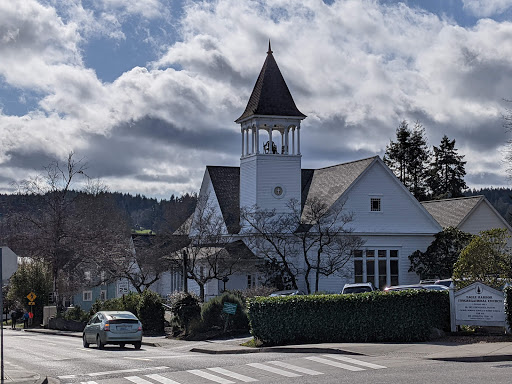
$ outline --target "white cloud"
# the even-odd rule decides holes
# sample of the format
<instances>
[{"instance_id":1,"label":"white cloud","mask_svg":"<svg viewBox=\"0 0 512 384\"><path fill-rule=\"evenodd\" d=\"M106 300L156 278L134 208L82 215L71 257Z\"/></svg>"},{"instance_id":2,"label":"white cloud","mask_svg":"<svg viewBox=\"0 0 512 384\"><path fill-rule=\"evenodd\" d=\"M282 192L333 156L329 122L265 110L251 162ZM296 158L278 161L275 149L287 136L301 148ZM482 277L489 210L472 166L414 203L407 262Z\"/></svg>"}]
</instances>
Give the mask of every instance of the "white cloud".
<instances>
[{"instance_id":1,"label":"white cloud","mask_svg":"<svg viewBox=\"0 0 512 384\"><path fill-rule=\"evenodd\" d=\"M429 13L402 5L384 5L374 1L346 0L327 5L320 0L286 0L189 2L180 23L181 42L171 42L159 59L147 67L134 67L111 83L100 82L93 68L84 67L81 47L94 28L115 39L123 39L122 30L128 14L154 19L170 11L159 2L104 0L94 12L77 0L67 0L68 17L63 18L51 7L27 0L15 5L0 2L0 75L13 87L37 90L41 95L38 109L22 117L0 115L0 133L10 139L0 144L0 163L9 164L17 155L35 152L63 158L69 150L91 155L99 163L97 172L112 179L112 188L162 195L196 190L206 164L237 165L239 154L239 129L233 121L242 113L264 59L269 37L277 61L300 110L309 116L303 124L304 166L322 166L383 152L401 119L419 120L425 125L431 144L437 144L445 132L465 150L470 172L483 173L481 157L489 164L496 160L495 149L505 141L501 122L502 98L512 97L512 23L480 20L473 28L463 28ZM102 30L109 19L113 27Z\"/></svg>"},{"instance_id":2,"label":"white cloud","mask_svg":"<svg viewBox=\"0 0 512 384\"><path fill-rule=\"evenodd\" d=\"M465 10L466 8L469 12L478 17L487 17L500 14L512 7L512 0L462 0Z\"/></svg>"}]
</instances>

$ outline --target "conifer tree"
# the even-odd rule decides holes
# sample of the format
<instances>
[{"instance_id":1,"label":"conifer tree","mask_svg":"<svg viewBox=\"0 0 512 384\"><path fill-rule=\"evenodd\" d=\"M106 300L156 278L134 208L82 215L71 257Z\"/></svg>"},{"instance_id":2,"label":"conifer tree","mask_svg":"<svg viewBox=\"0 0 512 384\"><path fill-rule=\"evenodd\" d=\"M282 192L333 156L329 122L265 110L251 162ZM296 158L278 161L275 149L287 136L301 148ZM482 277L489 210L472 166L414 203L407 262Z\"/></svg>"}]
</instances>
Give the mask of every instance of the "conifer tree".
<instances>
[{"instance_id":1,"label":"conifer tree","mask_svg":"<svg viewBox=\"0 0 512 384\"><path fill-rule=\"evenodd\" d=\"M442 139L439 147L433 146L434 158L430 167L428 183L433 198L453 198L462 196L463 190L467 188L464 178L466 174L465 167L466 162L463 161L464 155L458 155L458 151L455 147L455 140L451 140L445 135Z\"/></svg>"},{"instance_id":2,"label":"conifer tree","mask_svg":"<svg viewBox=\"0 0 512 384\"><path fill-rule=\"evenodd\" d=\"M430 159L430 153L428 149L423 126L418 122L415 123L414 129L410 130L407 121L403 120L400 124L396 131L397 142L391 141L386 150L384 161L393 171L399 179L413 194L418 199L424 199L426 195L426 183L428 168L428 163Z\"/></svg>"},{"instance_id":3,"label":"conifer tree","mask_svg":"<svg viewBox=\"0 0 512 384\"><path fill-rule=\"evenodd\" d=\"M411 132L406 121L404 119L400 124L396 130L396 142L390 141L390 145L386 146L386 150L384 158L384 162L386 163L399 179L403 183L407 186L406 180L407 178L407 162L408 162Z\"/></svg>"}]
</instances>

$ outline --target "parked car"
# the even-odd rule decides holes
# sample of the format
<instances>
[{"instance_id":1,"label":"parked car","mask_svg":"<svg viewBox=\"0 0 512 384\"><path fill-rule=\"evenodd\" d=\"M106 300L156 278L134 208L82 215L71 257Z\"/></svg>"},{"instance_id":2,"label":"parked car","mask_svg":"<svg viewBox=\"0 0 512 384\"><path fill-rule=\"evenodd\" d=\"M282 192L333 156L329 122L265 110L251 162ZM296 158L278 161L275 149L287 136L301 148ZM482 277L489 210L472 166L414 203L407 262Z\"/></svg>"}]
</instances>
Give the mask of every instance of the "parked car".
<instances>
[{"instance_id":1,"label":"parked car","mask_svg":"<svg viewBox=\"0 0 512 384\"><path fill-rule=\"evenodd\" d=\"M270 297L285 296L301 295L305 294L301 291L299 290L283 290L279 291L276 291L272 293L269 295Z\"/></svg>"},{"instance_id":2,"label":"parked car","mask_svg":"<svg viewBox=\"0 0 512 384\"><path fill-rule=\"evenodd\" d=\"M438 280L434 283L437 285L442 285L448 287L450 286L453 281L454 283L453 279L440 279L442 280Z\"/></svg>"},{"instance_id":3,"label":"parked car","mask_svg":"<svg viewBox=\"0 0 512 384\"><path fill-rule=\"evenodd\" d=\"M447 287L443 285L429 284L418 284L414 285L402 285L386 287L384 290L386 292L392 291L413 290L448 290L448 287Z\"/></svg>"},{"instance_id":4,"label":"parked car","mask_svg":"<svg viewBox=\"0 0 512 384\"><path fill-rule=\"evenodd\" d=\"M362 293L367 292L371 292L375 290L372 284L373 283L368 282L366 283L357 283L345 284L342 291L341 290L341 294Z\"/></svg>"},{"instance_id":5,"label":"parked car","mask_svg":"<svg viewBox=\"0 0 512 384\"><path fill-rule=\"evenodd\" d=\"M83 332L83 347L88 348L90 344L96 344L99 350L108 344L117 344L122 348L127 344L133 344L136 349L140 349L142 341L142 324L135 315L127 311L100 311L93 316L86 326Z\"/></svg>"}]
</instances>

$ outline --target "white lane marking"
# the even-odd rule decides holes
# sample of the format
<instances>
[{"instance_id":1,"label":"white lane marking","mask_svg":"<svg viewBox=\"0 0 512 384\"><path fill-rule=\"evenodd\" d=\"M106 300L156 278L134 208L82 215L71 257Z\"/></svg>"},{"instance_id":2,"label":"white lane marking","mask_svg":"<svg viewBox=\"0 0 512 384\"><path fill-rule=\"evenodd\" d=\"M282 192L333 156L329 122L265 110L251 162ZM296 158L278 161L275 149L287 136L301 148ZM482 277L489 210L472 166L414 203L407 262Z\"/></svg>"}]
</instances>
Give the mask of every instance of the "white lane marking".
<instances>
[{"instance_id":1,"label":"white lane marking","mask_svg":"<svg viewBox=\"0 0 512 384\"><path fill-rule=\"evenodd\" d=\"M99 384L95 381L88 381L86 382L81 382L81 384Z\"/></svg>"},{"instance_id":2,"label":"white lane marking","mask_svg":"<svg viewBox=\"0 0 512 384\"><path fill-rule=\"evenodd\" d=\"M167 359L180 358L199 357L201 357L197 355L172 355L168 356L154 356L145 358L139 357L124 356L123 359L136 360L149 361L159 359Z\"/></svg>"},{"instance_id":3,"label":"white lane marking","mask_svg":"<svg viewBox=\"0 0 512 384\"><path fill-rule=\"evenodd\" d=\"M217 373L219 373L232 378L245 382L253 382L258 381L258 380L238 373L230 371L226 369L218 367L214 368L207 368L207 369Z\"/></svg>"},{"instance_id":4,"label":"white lane marking","mask_svg":"<svg viewBox=\"0 0 512 384\"><path fill-rule=\"evenodd\" d=\"M323 355L323 356L343 361L354 364L363 366L374 369L379 369L388 368L384 366L371 363L362 361L348 357L332 354L325 354L327 355Z\"/></svg>"},{"instance_id":5,"label":"white lane marking","mask_svg":"<svg viewBox=\"0 0 512 384\"><path fill-rule=\"evenodd\" d=\"M70 379L78 377L75 375L65 375L63 376L58 376L59 379Z\"/></svg>"},{"instance_id":6,"label":"white lane marking","mask_svg":"<svg viewBox=\"0 0 512 384\"><path fill-rule=\"evenodd\" d=\"M157 374L151 374L146 376L160 383L165 384L181 384L177 382L168 378L161 376Z\"/></svg>"},{"instance_id":7,"label":"white lane marking","mask_svg":"<svg viewBox=\"0 0 512 384\"><path fill-rule=\"evenodd\" d=\"M300 377L301 375L273 367L258 363L250 363L246 365L263 370L283 376L288 377Z\"/></svg>"},{"instance_id":8,"label":"white lane marking","mask_svg":"<svg viewBox=\"0 0 512 384\"><path fill-rule=\"evenodd\" d=\"M268 363L279 366L283 368L286 368L290 370L295 371L309 375L321 375L324 373L313 370L310 369L297 366L283 362L279 361L269 361L266 363Z\"/></svg>"},{"instance_id":9,"label":"white lane marking","mask_svg":"<svg viewBox=\"0 0 512 384\"><path fill-rule=\"evenodd\" d=\"M234 382L215 375L205 372L198 370L188 370L187 372L204 378L218 383L221 384L234 384Z\"/></svg>"},{"instance_id":10,"label":"white lane marking","mask_svg":"<svg viewBox=\"0 0 512 384\"><path fill-rule=\"evenodd\" d=\"M152 361L152 359L150 358L137 358L129 357L125 357L123 358L132 360L145 361Z\"/></svg>"},{"instance_id":11,"label":"white lane marking","mask_svg":"<svg viewBox=\"0 0 512 384\"><path fill-rule=\"evenodd\" d=\"M77 350L91 352L95 350L91 348L86 348L82 347L80 348L76 348Z\"/></svg>"},{"instance_id":12,"label":"white lane marking","mask_svg":"<svg viewBox=\"0 0 512 384\"><path fill-rule=\"evenodd\" d=\"M130 376L124 378L134 383L139 384L152 384L151 382L144 379L140 377L136 376Z\"/></svg>"},{"instance_id":13,"label":"white lane marking","mask_svg":"<svg viewBox=\"0 0 512 384\"><path fill-rule=\"evenodd\" d=\"M318 362L324 364L340 368L352 371L364 371L365 369L357 367L352 366L334 361L318 357L305 357L305 359Z\"/></svg>"},{"instance_id":14,"label":"white lane marking","mask_svg":"<svg viewBox=\"0 0 512 384\"><path fill-rule=\"evenodd\" d=\"M169 368L165 366L161 366L159 367L155 367L139 368L120 370L99 372L86 374L85 376L89 376L93 377L112 374L125 373L138 372L150 370L160 370L167 369Z\"/></svg>"}]
</instances>

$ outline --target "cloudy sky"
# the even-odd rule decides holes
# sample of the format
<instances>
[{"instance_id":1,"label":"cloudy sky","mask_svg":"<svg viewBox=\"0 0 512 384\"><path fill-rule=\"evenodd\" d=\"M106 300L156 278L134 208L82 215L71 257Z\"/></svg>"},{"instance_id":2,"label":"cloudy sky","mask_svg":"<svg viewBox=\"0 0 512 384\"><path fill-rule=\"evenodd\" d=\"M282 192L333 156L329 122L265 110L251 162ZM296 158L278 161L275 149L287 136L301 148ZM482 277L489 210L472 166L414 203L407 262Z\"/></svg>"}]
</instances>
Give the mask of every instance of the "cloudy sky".
<instances>
[{"instance_id":1,"label":"cloudy sky","mask_svg":"<svg viewBox=\"0 0 512 384\"><path fill-rule=\"evenodd\" d=\"M70 151L87 160L89 176L102 179L111 190L162 198L198 190L206 165L238 166L241 148L240 129L233 121L242 114L266 55L269 38L274 54L299 109L308 116L301 128L302 167L316 168L383 154L401 119L423 123L430 145L438 145L444 134L455 141L460 154L466 155L467 182L471 187L510 186L502 152L510 135L504 131L502 115L510 106L503 99L512 99L512 0L280 0L230 0L208 1L164 0L12 0L0 2L0 192L12 191L12 182L33 176L53 159L64 160Z\"/></svg>"}]
</instances>

